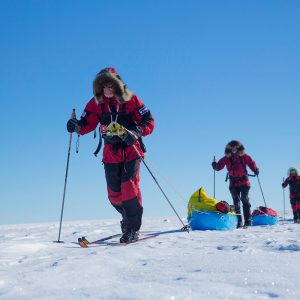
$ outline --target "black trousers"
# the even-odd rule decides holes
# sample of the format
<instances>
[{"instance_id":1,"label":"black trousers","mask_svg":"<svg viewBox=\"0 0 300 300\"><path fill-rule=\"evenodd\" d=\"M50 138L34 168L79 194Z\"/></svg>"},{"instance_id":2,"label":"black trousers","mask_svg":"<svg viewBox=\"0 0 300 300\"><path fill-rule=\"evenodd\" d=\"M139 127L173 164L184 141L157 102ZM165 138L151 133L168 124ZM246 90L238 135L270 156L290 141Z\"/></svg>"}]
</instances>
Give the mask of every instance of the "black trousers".
<instances>
[{"instance_id":1,"label":"black trousers","mask_svg":"<svg viewBox=\"0 0 300 300\"><path fill-rule=\"evenodd\" d=\"M127 231L132 230L137 231L140 229L142 222L142 217L143 211L141 194L139 186L139 181L140 159L134 160L124 163L104 163L105 174L107 183L108 197L111 203L114 207L122 216L122 222L126 229L124 230Z\"/></svg>"},{"instance_id":2,"label":"black trousers","mask_svg":"<svg viewBox=\"0 0 300 300\"><path fill-rule=\"evenodd\" d=\"M291 206L293 211L294 221L296 221L300 220L300 198L299 196L295 198L291 198L290 200Z\"/></svg>"},{"instance_id":3,"label":"black trousers","mask_svg":"<svg viewBox=\"0 0 300 300\"><path fill-rule=\"evenodd\" d=\"M241 186L237 187L230 187L230 190L232 197L236 213L241 215L240 202L242 202L243 206L243 212L244 220L245 224L250 224L251 222L251 205L249 201L249 195L248 197L250 187L246 186ZM241 222L241 217L237 219L239 219L239 222Z\"/></svg>"},{"instance_id":4,"label":"black trousers","mask_svg":"<svg viewBox=\"0 0 300 300\"><path fill-rule=\"evenodd\" d=\"M122 215L122 223L121 228L122 226L122 231L126 232L131 230L135 231L139 231L140 228L142 223L142 219L143 209L140 205L136 199L128 201L127 201L123 203L120 205L116 205L112 204L117 211Z\"/></svg>"}]
</instances>

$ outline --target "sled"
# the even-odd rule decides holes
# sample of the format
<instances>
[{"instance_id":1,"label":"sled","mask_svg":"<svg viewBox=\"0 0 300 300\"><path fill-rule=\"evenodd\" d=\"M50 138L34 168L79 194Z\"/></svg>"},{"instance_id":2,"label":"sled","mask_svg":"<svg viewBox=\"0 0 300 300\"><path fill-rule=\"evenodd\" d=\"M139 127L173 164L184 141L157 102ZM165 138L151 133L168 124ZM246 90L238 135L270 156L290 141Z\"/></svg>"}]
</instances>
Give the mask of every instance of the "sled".
<instances>
[{"instance_id":1,"label":"sled","mask_svg":"<svg viewBox=\"0 0 300 300\"><path fill-rule=\"evenodd\" d=\"M190 199L188 205L188 221L190 226L192 230L234 230L237 226L237 217L235 212L223 213L218 211L217 207L220 202L213 198L208 196L207 195L203 187L193 193Z\"/></svg>"},{"instance_id":2,"label":"sled","mask_svg":"<svg viewBox=\"0 0 300 300\"><path fill-rule=\"evenodd\" d=\"M274 210L273 209L262 206L261 206L257 208L252 212L252 224L253 226L268 225L275 225L277 222L277 212Z\"/></svg>"},{"instance_id":3,"label":"sled","mask_svg":"<svg viewBox=\"0 0 300 300\"><path fill-rule=\"evenodd\" d=\"M223 231L236 229L237 227L237 218L236 214L231 213L227 214L217 212L207 211L196 211L198 212L193 212L191 216L187 218L192 230L218 230Z\"/></svg>"}]
</instances>

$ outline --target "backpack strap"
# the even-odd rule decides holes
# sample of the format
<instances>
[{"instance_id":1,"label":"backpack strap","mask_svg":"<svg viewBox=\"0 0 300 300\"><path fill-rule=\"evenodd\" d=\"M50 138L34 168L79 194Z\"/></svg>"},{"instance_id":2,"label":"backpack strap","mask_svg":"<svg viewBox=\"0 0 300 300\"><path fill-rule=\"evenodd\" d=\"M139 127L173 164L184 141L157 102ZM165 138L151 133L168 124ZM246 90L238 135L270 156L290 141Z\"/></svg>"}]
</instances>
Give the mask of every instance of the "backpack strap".
<instances>
[{"instance_id":1,"label":"backpack strap","mask_svg":"<svg viewBox=\"0 0 300 300\"><path fill-rule=\"evenodd\" d=\"M101 149L102 145L102 136L100 128L102 127L99 127L99 140L98 145L94 153L93 153L97 158L97 156ZM99 116L100 122L102 119L102 117L105 113L105 108L104 103L101 103L101 115ZM94 139L96 136L96 131L94 131Z\"/></svg>"},{"instance_id":2,"label":"backpack strap","mask_svg":"<svg viewBox=\"0 0 300 300\"><path fill-rule=\"evenodd\" d=\"M102 114L105 113L105 107L104 103L101 103L101 112Z\"/></svg>"},{"instance_id":3,"label":"backpack strap","mask_svg":"<svg viewBox=\"0 0 300 300\"><path fill-rule=\"evenodd\" d=\"M245 164L244 164L243 160L241 156L239 156L241 165L242 165L245 171L246 175L248 175L247 169Z\"/></svg>"},{"instance_id":4,"label":"backpack strap","mask_svg":"<svg viewBox=\"0 0 300 300\"><path fill-rule=\"evenodd\" d=\"M228 178L227 176L225 181L227 181L229 176L230 181L234 183L234 182L238 182L242 180L247 180L248 178L248 174L246 166L243 161L241 156L239 156L240 162L240 163L244 169L245 171L245 175L239 178L234 177L229 175L229 173L228 174ZM230 165L231 167L233 163L232 158L231 156L230 158ZM230 170L229 171L232 169L230 167Z\"/></svg>"},{"instance_id":5,"label":"backpack strap","mask_svg":"<svg viewBox=\"0 0 300 300\"><path fill-rule=\"evenodd\" d=\"M96 155L96 158L101 149L102 145L102 135L100 130L100 126L99 128L99 140L98 145L94 153L95 157Z\"/></svg>"},{"instance_id":6,"label":"backpack strap","mask_svg":"<svg viewBox=\"0 0 300 300\"><path fill-rule=\"evenodd\" d=\"M125 114L126 114L126 102L122 104L122 113Z\"/></svg>"}]
</instances>

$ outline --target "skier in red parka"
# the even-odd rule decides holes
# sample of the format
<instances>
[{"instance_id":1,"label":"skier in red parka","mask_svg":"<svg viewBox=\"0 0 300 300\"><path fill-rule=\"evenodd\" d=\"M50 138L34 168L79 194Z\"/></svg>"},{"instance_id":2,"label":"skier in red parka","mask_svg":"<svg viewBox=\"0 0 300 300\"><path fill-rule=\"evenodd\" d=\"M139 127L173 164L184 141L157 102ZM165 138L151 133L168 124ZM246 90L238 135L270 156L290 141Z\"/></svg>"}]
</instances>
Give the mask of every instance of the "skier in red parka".
<instances>
[{"instance_id":1,"label":"skier in red parka","mask_svg":"<svg viewBox=\"0 0 300 300\"><path fill-rule=\"evenodd\" d=\"M217 162L213 162L212 165L213 169L217 171L222 170L226 166L228 173L230 182L229 189L231 193L236 213L238 214L238 223L237 228L242 227L242 220L240 206L240 201L242 202L243 206L244 226L247 227L252 225L251 218L251 206L248 195L250 187L250 182L248 178L247 166L257 175L259 174L259 170L253 160L249 155L244 152L245 148L239 141L233 140L226 145L225 152L225 156Z\"/></svg>"},{"instance_id":2,"label":"skier in red parka","mask_svg":"<svg viewBox=\"0 0 300 300\"><path fill-rule=\"evenodd\" d=\"M300 172L298 168L294 167L290 167L288 171L288 176L284 181L282 184L283 189L284 188L288 186L286 185L289 185L290 193L290 201L293 213L294 223L300 223Z\"/></svg>"},{"instance_id":3,"label":"skier in red parka","mask_svg":"<svg viewBox=\"0 0 300 300\"><path fill-rule=\"evenodd\" d=\"M81 135L87 134L95 129L100 122L101 133L104 140L103 159L109 201L122 216L121 227L123 233L120 239L120 243L128 243L138 239L138 232L141 226L143 209L141 193L139 187L141 158L144 157L144 148L141 137L152 133L154 126L154 120L149 110L135 94L129 91L119 75L115 69L110 67L102 70L96 75L93 84L94 97L88 102L85 108L80 120L70 119L67 124L67 128L70 133L75 131Z\"/></svg>"}]
</instances>

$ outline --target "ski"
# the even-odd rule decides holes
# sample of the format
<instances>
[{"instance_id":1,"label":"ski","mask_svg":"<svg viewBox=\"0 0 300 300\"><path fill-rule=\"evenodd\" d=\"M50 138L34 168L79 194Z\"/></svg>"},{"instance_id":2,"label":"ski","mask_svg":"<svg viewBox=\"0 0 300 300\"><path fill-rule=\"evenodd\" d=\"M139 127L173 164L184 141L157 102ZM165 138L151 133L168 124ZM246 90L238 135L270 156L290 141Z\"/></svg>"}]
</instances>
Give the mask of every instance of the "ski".
<instances>
[{"instance_id":1,"label":"ski","mask_svg":"<svg viewBox=\"0 0 300 300\"><path fill-rule=\"evenodd\" d=\"M152 235L144 236L134 241L127 243L121 243L117 241L115 241L109 242L108 239L106 240L99 241L99 239L97 243L91 243L87 240L84 238L78 238L78 244L83 248L95 247L100 246L126 246L132 244L149 239L158 236L158 234L154 234Z\"/></svg>"},{"instance_id":2,"label":"ski","mask_svg":"<svg viewBox=\"0 0 300 300\"><path fill-rule=\"evenodd\" d=\"M89 244L90 243L85 241L87 240L80 238L78 238L78 242L81 247L86 248L87 248Z\"/></svg>"},{"instance_id":3,"label":"ski","mask_svg":"<svg viewBox=\"0 0 300 300\"><path fill-rule=\"evenodd\" d=\"M91 242L87 240L84 236L78 239L78 240L79 244L81 242L79 241L80 239L82 243L87 244L85 245L94 244L101 243L111 239L116 238L122 236L122 233L118 233L120 234L116 234L105 237Z\"/></svg>"},{"instance_id":4,"label":"ski","mask_svg":"<svg viewBox=\"0 0 300 300\"><path fill-rule=\"evenodd\" d=\"M120 234L116 234L105 237L91 242L88 240L87 240L85 236L84 236L78 239L78 242L79 242L83 243L87 245L92 244L98 244L114 238L121 237L122 235L122 233L118 233ZM152 234L155 232L147 231L143 231L139 233L143 234ZM80 239L80 242L79 240Z\"/></svg>"},{"instance_id":5,"label":"ski","mask_svg":"<svg viewBox=\"0 0 300 300\"><path fill-rule=\"evenodd\" d=\"M147 235L149 236L144 236L134 241L128 243L112 242L105 242L101 245L112 246L129 246L127 245L133 244L146 240L159 236L157 235Z\"/></svg>"},{"instance_id":6,"label":"ski","mask_svg":"<svg viewBox=\"0 0 300 300\"><path fill-rule=\"evenodd\" d=\"M158 231L148 232L150 233L145 232L145 235L161 235L173 233L186 232L190 232L182 228L179 229L175 229L163 231Z\"/></svg>"},{"instance_id":7,"label":"ski","mask_svg":"<svg viewBox=\"0 0 300 300\"><path fill-rule=\"evenodd\" d=\"M128 243L121 243L118 241L113 241L109 242L109 240L123 236L122 235L122 233L111 235L91 242L84 236L80 238L78 238L78 243L75 244L78 244L84 248L100 246L125 246L141 241L146 240L150 238L156 237L160 235L168 234L172 233L185 232L182 228L180 229L171 230L163 231L141 231L140 234L142 234L142 238L141 236L138 240Z\"/></svg>"}]
</instances>

